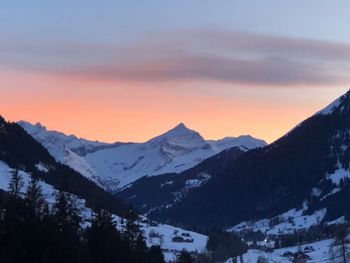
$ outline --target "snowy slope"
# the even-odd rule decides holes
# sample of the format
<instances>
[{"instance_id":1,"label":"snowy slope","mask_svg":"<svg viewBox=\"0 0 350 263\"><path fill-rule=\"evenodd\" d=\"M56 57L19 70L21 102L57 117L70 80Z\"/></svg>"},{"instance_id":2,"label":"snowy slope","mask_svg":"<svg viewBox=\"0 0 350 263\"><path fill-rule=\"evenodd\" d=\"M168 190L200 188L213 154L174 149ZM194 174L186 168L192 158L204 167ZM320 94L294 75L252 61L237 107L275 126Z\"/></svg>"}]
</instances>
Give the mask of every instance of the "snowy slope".
<instances>
[{"instance_id":1,"label":"snowy slope","mask_svg":"<svg viewBox=\"0 0 350 263\"><path fill-rule=\"evenodd\" d=\"M149 246L156 245L160 245L163 251L165 256L168 261L175 259L177 254L184 249L193 252L201 252L205 250L206 245L208 238L207 236L175 227L156 223L149 224L144 222L148 220L143 216L140 225L146 239L146 244ZM6 191L7 191L11 176L12 169L4 162L0 160L0 189ZM45 198L51 206L55 200L55 194L57 190L52 186L40 180L39 185L40 185ZM84 221L83 226L88 226L90 217L92 213L91 209L87 207L84 199L78 198L76 196L76 201ZM188 243L184 242L180 243L171 241L174 236L180 236L184 233L188 234L194 242ZM23 171L19 171L19 174L23 180L23 185L22 192L26 189L30 180L30 175ZM121 223L121 221L125 222L126 220L121 220L121 218L113 214L113 217L117 224L118 230L122 230L126 226ZM160 237L154 237L150 236L150 233L155 233ZM40 171L43 167L42 163L37 165Z\"/></svg>"},{"instance_id":2,"label":"snowy slope","mask_svg":"<svg viewBox=\"0 0 350 263\"><path fill-rule=\"evenodd\" d=\"M327 106L315 114L316 115L326 115L331 114L334 110L335 109L340 105L342 97L338 98L331 103Z\"/></svg>"},{"instance_id":3,"label":"snowy slope","mask_svg":"<svg viewBox=\"0 0 350 263\"><path fill-rule=\"evenodd\" d=\"M220 152L226 149L235 147L239 147L242 149L248 150L261 147L267 144L266 143L266 142L262 140L256 139L249 135L241 135L243 136L235 137L226 137L222 139L218 140L211 140L207 142L217 151Z\"/></svg>"},{"instance_id":4,"label":"snowy slope","mask_svg":"<svg viewBox=\"0 0 350 263\"><path fill-rule=\"evenodd\" d=\"M19 121L18 124L29 134L35 139L42 144L55 159L56 161L67 165L74 170L80 173L87 178L102 186L98 178L94 169L84 158L87 153L110 147L117 147L123 143L106 144L102 142L85 140L72 135L67 135L63 133L55 131L50 131L44 126L39 123L34 125L25 121Z\"/></svg>"},{"instance_id":5,"label":"snowy slope","mask_svg":"<svg viewBox=\"0 0 350 263\"><path fill-rule=\"evenodd\" d=\"M193 167L204 160L228 148L237 147L247 150L258 147L262 147L266 145L264 141L256 139L250 136L229 137L216 141L207 141L197 132L189 129L182 123L169 131L144 143L127 143L107 144L99 142L93 142L60 133L53 131L49 131L40 124L33 125L23 121L18 123L31 135L45 147L56 160L66 164L83 175L97 183L110 191L114 191L125 186L146 175L151 176L167 173L178 173Z\"/></svg>"},{"instance_id":6,"label":"snowy slope","mask_svg":"<svg viewBox=\"0 0 350 263\"><path fill-rule=\"evenodd\" d=\"M295 209L292 209L284 213L273 218L267 219L263 219L256 221L243 222L239 224L228 230L230 232L240 233L248 230L251 231L260 231L267 235L276 235L291 234L297 231L308 229L313 226L319 225L325 217L327 209L322 209L317 211L310 215L305 214L307 207L299 210ZM275 221L275 223L271 222Z\"/></svg>"},{"instance_id":7,"label":"snowy slope","mask_svg":"<svg viewBox=\"0 0 350 263\"><path fill-rule=\"evenodd\" d=\"M6 191L8 190L9 182L10 184L11 172L13 171L5 162L1 161L0 162L0 189ZM53 186L46 183L40 180L39 184L42 190L44 196L46 200L49 204L53 204L55 199L55 194L56 190ZM77 198L77 202L78 206L81 211L82 215L87 218L91 215L91 211L88 207L87 209L85 202L86 203L84 199ZM26 189L30 180L30 175L24 171L20 170L19 173L23 181L23 185L22 192L25 192ZM38 163L37 168L38 170L42 171L43 165Z\"/></svg>"},{"instance_id":8,"label":"snowy slope","mask_svg":"<svg viewBox=\"0 0 350 263\"><path fill-rule=\"evenodd\" d=\"M43 126L39 123L34 125L28 122L21 121L17 123L23 128L32 136L43 145L56 160L57 161L63 162L66 155L65 149L69 149L78 154L83 156L87 153L95 150L107 145L106 143L90 141L83 139L78 138L73 135L66 135L60 132L54 131L48 131L45 126Z\"/></svg>"},{"instance_id":9,"label":"snowy slope","mask_svg":"<svg viewBox=\"0 0 350 263\"><path fill-rule=\"evenodd\" d=\"M274 263L283 263L292 262L292 257L283 256L283 254L287 252L296 253L301 249L303 251L307 247L313 247L314 251L306 253L311 259L306 262L312 262L316 263L323 262L331 262L331 257L330 252L331 246L334 241L334 240L330 239L324 240L304 245L300 247L297 246L277 249L272 252L267 252L260 250L254 250L252 249L242 256L245 263L256 263L259 257L266 258L267 262ZM233 261L229 260L225 263L230 263ZM341 262L340 260L336 262Z\"/></svg>"}]
</instances>

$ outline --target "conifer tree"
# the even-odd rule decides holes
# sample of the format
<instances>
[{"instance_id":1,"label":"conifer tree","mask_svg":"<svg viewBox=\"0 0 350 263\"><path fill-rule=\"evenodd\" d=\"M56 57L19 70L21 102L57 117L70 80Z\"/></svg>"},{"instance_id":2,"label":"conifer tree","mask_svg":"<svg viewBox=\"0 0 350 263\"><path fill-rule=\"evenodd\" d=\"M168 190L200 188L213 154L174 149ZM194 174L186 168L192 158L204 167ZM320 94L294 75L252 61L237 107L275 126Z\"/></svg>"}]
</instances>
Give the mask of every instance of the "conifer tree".
<instances>
[{"instance_id":1,"label":"conifer tree","mask_svg":"<svg viewBox=\"0 0 350 263\"><path fill-rule=\"evenodd\" d=\"M76 199L69 194L62 190L56 193L56 198L55 202L53 206L53 219L56 226L55 238L57 247L56 252L56 258L57 262L68 262L66 263L75 262L79 262L79 259L81 248L80 236L79 235L81 231L80 226L81 221L81 217L79 213L79 209L77 208Z\"/></svg>"},{"instance_id":2,"label":"conifer tree","mask_svg":"<svg viewBox=\"0 0 350 263\"><path fill-rule=\"evenodd\" d=\"M115 222L114 222L111 214L107 211L102 209L98 209L96 213L94 214L92 219L91 226L87 231L88 245L88 250L92 259L96 262L107 263L111 262L116 262L116 259L121 259L121 240L119 232L117 231Z\"/></svg>"},{"instance_id":3,"label":"conifer tree","mask_svg":"<svg viewBox=\"0 0 350 263\"><path fill-rule=\"evenodd\" d=\"M140 232L137 237L135 243L133 253L133 262L138 262L147 261L148 257L148 249L145 242L144 238L141 232Z\"/></svg>"},{"instance_id":4,"label":"conifer tree","mask_svg":"<svg viewBox=\"0 0 350 263\"><path fill-rule=\"evenodd\" d=\"M45 208L46 204L47 205L43 195L41 187L39 183L39 179L35 176L32 175L25 194L24 203L25 203L27 220L32 221L40 219L43 215Z\"/></svg>"},{"instance_id":5,"label":"conifer tree","mask_svg":"<svg viewBox=\"0 0 350 263\"><path fill-rule=\"evenodd\" d=\"M14 169L11 173L10 183L9 184L8 189L11 196L11 197L16 198L20 197L20 192L23 186L23 180L20 174L18 169Z\"/></svg>"},{"instance_id":6,"label":"conifer tree","mask_svg":"<svg viewBox=\"0 0 350 263\"><path fill-rule=\"evenodd\" d=\"M152 263L165 263L165 261L164 256L160 247L158 246L152 246L149 250L149 262Z\"/></svg>"},{"instance_id":7,"label":"conifer tree","mask_svg":"<svg viewBox=\"0 0 350 263\"><path fill-rule=\"evenodd\" d=\"M129 208L125 216L126 222L126 224L124 234L124 238L130 245L132 249L134 249L136 245L137 238L139 237L140 233L140 228L138 222L139 217L138 216L134 211L132 208Z\"/></svg>"}]
</instances>

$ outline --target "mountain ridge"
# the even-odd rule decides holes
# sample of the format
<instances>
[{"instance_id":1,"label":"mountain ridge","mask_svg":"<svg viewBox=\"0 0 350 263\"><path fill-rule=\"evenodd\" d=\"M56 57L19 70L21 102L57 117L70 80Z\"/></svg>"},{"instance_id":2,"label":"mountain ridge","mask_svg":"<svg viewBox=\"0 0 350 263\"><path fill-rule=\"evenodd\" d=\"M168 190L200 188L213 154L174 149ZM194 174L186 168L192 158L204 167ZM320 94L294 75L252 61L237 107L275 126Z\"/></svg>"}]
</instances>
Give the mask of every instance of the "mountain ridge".
<instances>
[{"instance_id":1,"label":"mountain ridge","mask_svg":"<svg viewBox=\"0 0 350 263\"><path fill-rule=\"evenodd\" d=\"M121 143L109 144L98 142L93 142L72 136L68 136L62 133L54 131L48 131L41 125L34 125L23 121L18 123L31 135L45 147L46 147L56 160L66 164L107 190L112 192L127 185L144 176L152 176L172 172L180 172L190 168L210 157L227 148L234 147L241 147L245 150L252 148L265 146L266 142L254 138L250 136L235 137L230 137L223 140L213 141L207 141L197 132L188 128L182 123L179 124L168 131L143 143ZM75 155L76 158L71 158Z\"/></svg>"},{"instance_id":2,"label":"mountain ridge","mask_svg":"<svg viewBox=\"0 0 350 263\"><path fill-rule=\"evenodd\" d=\"M219 170L210 172L211 179L200 187L194 189L181 200L169 207L163 207L150 212L150 217L170 223L191 226L195 225L204 227L211 226L229 227L243 221L276 216L294 208L303 207L303 203L307 201L307 208L304 212L309 214L326 207L325 220L333 220L341 216L350 216L350 210L345 206L339 207L335 201L338 196L340 203L350 198L348 189L350 185L348 181L350 158L350 92L348 92L320 114L315 114L304 121L284 136L264 148L253 149L242 154L238 158L224 157L218 161L224 166ZM207 171L199 166L193 168L192 176ZM315 193L320 193L316 197Z\"/></svg>"}]
</instances>

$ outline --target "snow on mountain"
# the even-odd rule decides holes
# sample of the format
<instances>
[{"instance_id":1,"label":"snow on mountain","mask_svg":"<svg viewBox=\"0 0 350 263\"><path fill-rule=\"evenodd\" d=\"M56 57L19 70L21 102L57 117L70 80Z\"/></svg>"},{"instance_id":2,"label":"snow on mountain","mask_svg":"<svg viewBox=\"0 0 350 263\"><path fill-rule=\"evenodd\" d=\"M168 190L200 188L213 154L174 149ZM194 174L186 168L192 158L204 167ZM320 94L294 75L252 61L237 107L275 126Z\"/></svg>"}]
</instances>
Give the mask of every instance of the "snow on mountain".
<instances>
[{"instance_id":1,"label":"snow on mountain","mask_svg":"<svg viewBox=\"0 0 350 263\"><path fill-rule=\"evenodd\" d=\"M316 113L315 115L325 115L332 114L334 111L336 109L343 106L344 105L342 105L344 101L348 95L349 94L346 94L338 98L331 103L323 109Z\"/></svg>"},{"instance_id":2,"label":"snow on mountain","mask_svg":"<svg viewBox=\"0 0 350 263\"><path fill-rule=\"evenodd\" d=\"M215 149L220 152L221 151L230 148L237 147L242 149L243 150L248 150L265 146L266 142L262 140L256 139L249 135L241 135L243 136L235 137L226 137L222 139L218 140L207 141L212 145L212 147Z\"/></svg>"},{"instance_id":3,"label":"snow on mountain","mask_svg":"<svg viewBox=\"0 0 350 263\"><path fill-rule=\"evenodd\" d=\"M65 150L68 149L82 156L89 152L93 151L107 145L108 144L96 141L89 141L84 139L78 138L73 135L67 135L63 133L55 131L48 131L45 126L43 126L39 123L34 125L28 122L21 121L17 123L23 128L32 136L43 145L56 160L57 161L63 162L66 154Z\"/></svg>"},{"instance_id":4,"label":"snow on mountain","mask_svg":"<svg viewBox=\"0 0 350 263\"><path fill-rule=\"evenodd\" d=\"M119 147L102 150L86 155L86 160L93 165L99 173L100 178L116 183L115 179L119 180L118 188L125 186L146 175L153 176L168 173L178 173L193 167L199 163L225 149L230 148L233 144L232 140L225 142L221 142L220 146L213 147L214 142L206 142L199 133L189 129L183 124L179 125L167 132L144 143L126 145ZM261 147L265 145L264 141L259 143L256 139L252 138L236 143L241 146L249 148L255 143Z\"/></svg>"},{"instance_id":5,"label":"snow on mountain","mask_svg":"<svg viewBox=\"0 0 350 263\"><path fill-rule=\"evenodd\" d=\"M101 186L97 177L95 171L91 165L87 163L83 156L90 152L93 152L108 147L116 147L122 143L109 144L96 141L91 141L79 138L73 135L67 135L63 133L55 131L50 131L44 126L39 123L34 125L25 121L19 121L18 124L29 134L42 144L55 159L57 161L69 166L89 179Z\"/></svg>"},{"instance_id":6,"label":"snow on mountain","mask_svg":"<svg viewBox=\"0 0 350 263\"><path fill-rule=\"evenodd\" d=\"M250 136L229 137L216 141L207 141L197 132L189 129L182 123L167 132L144 143L125 143L109 144L98 142L92 142L84 139L80 139L72 135L68 136L62 133L54 131L48 131L45 127L40 124L33 125L27 122L22 121L18 123L31 135L44 146L55 159L60 162L66 164L83 175L101 185L106 189L110 191L114 191L127 185L144 176L152 176L167 173L178 173L193 167L204 160L218 153L223 150L234 147L239 147L246 150L258 147L262 147L266 145L264 141L256 139Z\"/></svg>"},{"instance_id":7,"label":"snow on mountain","mask_svg":"<svg viewBox=\"0 0 350 263\"><path fill-rule=\"evenodd\" d=\"M341 98L338 98L330 104L320 111L315 114L318 115L326 115L331 114L334 110L335 109L339 106L341 102Z\"/></svg>"},{"instance_id":8,"label":"snow on mountain","mask_svg":"<svg viewBox=\"0 0 350 263\"><path fill-rule=\"evenodd\" d=\"M99 178L98 178L94 169L84 158L84 157L78 155L71 150L67 148L64 151L64 156L63 163L67 165L74 170L80 173L87 178L88 178L93 181L100 186L103 187L103 185L99 182Z\"/></svg>"},{"instance_id":9,"label":"snow on mountain","mask_svg":"<svg viewBox=\"0 0 350 263\"><path fill-rule=\"evenodd\" d=\"M11 174L13 170L13 169L8 166L5 162L1 161L0 162L0 189L6 191L8 190L9 182L10 184ZM46 183L44 181L40 181L39 184L46 201L51 205L54 203L55 199L55 194L56 190L53 186ZM88 217L92 214L90 209L86 207L86 203L84 199L78 198L77 199L77 204L81 212L84 217ZM19 171L19 175L22 179L23 180L23 184L22 193L24 193L29 183L30 179L30 174L24 171L20 170ZM44 168L43 164L38 164L36 168L40 171Z\"/></svg>"},{"instance_id":10,"label":"snow on mountain","mask_svg":"<svg viewBox=\"0 0 350 263\"><path fill-rule=\"evenodd\" d=\"M246 231L260 231L267 235L276 235L291 234L297 231L308 229L313 226L318 225L324 218L326 214L327 210L323 209L316 211L310 215L305 214L307 210L307 205L302 209L292 209L288 211L273 218L267 219L262 219L257 221L253 221L243 222L237 225L232 228L228 229L229 232L233 232L238 233Z\"/></svg>"}]
</instances>

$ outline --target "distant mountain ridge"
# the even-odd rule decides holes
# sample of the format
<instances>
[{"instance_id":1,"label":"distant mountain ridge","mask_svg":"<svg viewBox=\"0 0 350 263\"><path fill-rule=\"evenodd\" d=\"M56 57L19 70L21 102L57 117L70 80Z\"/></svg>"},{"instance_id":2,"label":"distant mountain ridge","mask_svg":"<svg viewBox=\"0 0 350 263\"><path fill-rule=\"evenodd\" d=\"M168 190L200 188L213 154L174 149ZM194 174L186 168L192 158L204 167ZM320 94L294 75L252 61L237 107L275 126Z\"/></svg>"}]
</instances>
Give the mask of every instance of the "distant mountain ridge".
<instances>
[{"instance_id":1,"label":"distant mountain ridge","mask_svg":"<svg viewBox=\"0 0 350 263\"><path fill-rule=\"evenodd\" d=\"M110 144L99 142L94 142L78 138L72 135L68 136L62 133L54 131L48 131L45 127L40 124L33 125L27 122L22 121L18 123L32 136L45 147L56 160L67 165L104 188L109 191L113 192L127 185L144 176L152 176L167 173L178 173L188 169L196 165L206 159L228 148L237 147L245 151L253 148L266 146L266 142L254 138L250 136L229 137L216 141L213 140L207 141L197 132L189 129L182 123L167 132L152 139L144 143L119 143Z\"/></svg>"}]
</instances>

